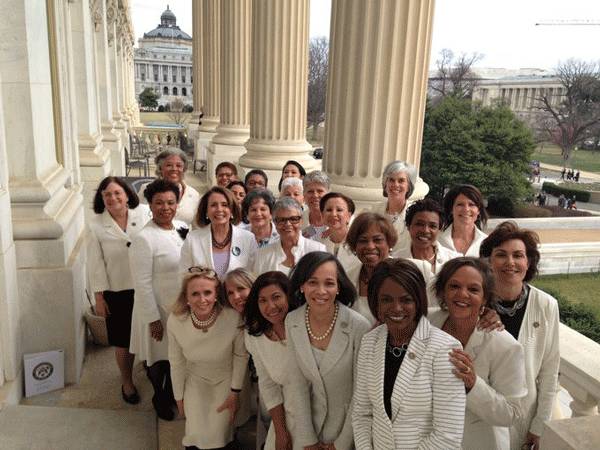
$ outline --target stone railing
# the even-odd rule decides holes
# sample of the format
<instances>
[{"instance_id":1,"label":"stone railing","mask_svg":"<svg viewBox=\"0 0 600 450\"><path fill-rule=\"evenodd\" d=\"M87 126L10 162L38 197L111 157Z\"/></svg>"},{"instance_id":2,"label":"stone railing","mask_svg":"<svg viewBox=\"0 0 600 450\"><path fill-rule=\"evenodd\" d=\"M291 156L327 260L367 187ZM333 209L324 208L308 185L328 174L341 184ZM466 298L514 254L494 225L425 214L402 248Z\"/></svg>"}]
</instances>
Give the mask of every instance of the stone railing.
<instances>
[{"instance_id":1,"label":"stone railing","mask_svg":"<svg viewBox=\"0 0 600 450\"><path fill-rule=\"evenodd\" d=\"M180 140L181 136L187 137L187 129L185 125L159 126L160 125L150 126L142 125L144 126L133 127L132 138L135 142L140 142L143 153L149 156L154 156L168 146L180 147Z\"/></svg>"}]
</instances>

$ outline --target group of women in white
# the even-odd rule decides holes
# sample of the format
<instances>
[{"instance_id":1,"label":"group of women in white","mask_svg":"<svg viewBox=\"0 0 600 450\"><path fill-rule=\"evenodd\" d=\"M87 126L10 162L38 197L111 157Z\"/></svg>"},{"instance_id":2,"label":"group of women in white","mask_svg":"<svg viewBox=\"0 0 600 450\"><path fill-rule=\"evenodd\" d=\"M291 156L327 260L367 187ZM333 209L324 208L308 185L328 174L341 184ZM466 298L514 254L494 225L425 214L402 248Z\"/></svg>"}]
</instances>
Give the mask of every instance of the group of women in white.
<instances>
[{"instance_id":1,"label":"group of women in white","mask_svg":"<svg viewBox=\"0 0 600 450\"><path fill-rule=\"evenodd\" d=\"M377 210L357 213L353 200L342 193L331 192L328 176L319 170L308 173L294 160L283 166L277 201L268 189L268 176L260 170L251 170L241 182L235 164L223 163L216 167L217 184L201 195L185 182L186 154L170 148L156 157L157 179L141 188L147 207L124 180L109 176L98 185L91 228L89 279L95 295L97 313L105 317L122 380L121 395L128 404L140 402L131 374L135 356L143 362L154 390L152 402L160 419L171 420L178 414L186 419L184 447L194 449L238 448L234 430L253 414L268 425L266 436L257 435L257 448L282 450L411 449L538 449L544 422L551 417L556 395L559 360L557 300L529 284L536 274L540 257L537 234L506 221L486 236L482 230L488 218L481 193L473 185L458 185L447 192L442 205L430 199L411 201L417 174L413 166L397 160L387 165L382 176L383 202Z\"/></svg>"}]
</instances>

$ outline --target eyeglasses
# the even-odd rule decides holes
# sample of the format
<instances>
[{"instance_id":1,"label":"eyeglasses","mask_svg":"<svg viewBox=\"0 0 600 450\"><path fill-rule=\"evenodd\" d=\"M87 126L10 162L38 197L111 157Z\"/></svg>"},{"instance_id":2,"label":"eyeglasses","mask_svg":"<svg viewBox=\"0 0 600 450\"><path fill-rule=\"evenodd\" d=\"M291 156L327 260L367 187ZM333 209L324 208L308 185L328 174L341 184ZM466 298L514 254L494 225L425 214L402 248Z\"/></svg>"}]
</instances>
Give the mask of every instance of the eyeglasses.
<instances>
[{"instance_id":1,"label":"eyeglasses","mask_svg":"<svg viewBox=\"0 0 600 450\"><path fill-rule=\"evenodd\" d=\"M201 266L193 266L188 268L189 273L205 275L209 277L216 278L217 278L217 275L215 271L209 268Z\"/></svg>"},{"instance_id":2,"label":"eyeglasses","mask_svg":"<svg viewBox=\"0 0 600 450\"><path fill-rule=\"evenodd\" d=\"M276 225L282 225L288 222L293 225L295 225L299 224L302 219L302 216L297 215L299 216L281 217L276 217L272 220L274 221Z\"/></svg>"}]
</instances>

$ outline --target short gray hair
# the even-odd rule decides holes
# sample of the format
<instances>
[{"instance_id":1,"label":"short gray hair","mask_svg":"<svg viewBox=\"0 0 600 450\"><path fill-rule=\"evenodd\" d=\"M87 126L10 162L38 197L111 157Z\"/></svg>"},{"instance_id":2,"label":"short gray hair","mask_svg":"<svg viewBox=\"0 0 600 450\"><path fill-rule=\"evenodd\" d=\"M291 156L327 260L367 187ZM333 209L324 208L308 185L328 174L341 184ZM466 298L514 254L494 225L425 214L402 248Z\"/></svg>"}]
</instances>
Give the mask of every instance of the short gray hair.
<instances>
[{"instance_id":1,"label":"short gray hair","mask_svg":"<svg viewBox=\"0 0 600 450\"><path fill-rule=\"evenodd\" d=\"M299 178L292 177L288 177L288 178L283 179L281 185L280 192L282 192L288 187L299 187L303 190L303 182L304 181Z\"/></svg>"},{"instance_id":2,"label":"short gray hair","mask_svg":"<svg viewBox=\"0 0 600 450\"><path fill-rule=\"evenodd\" d=\"M277 213L277 212L281 210L294 209L298 211L301 216L303 214L303 210L301 205L293 198L288 196L284 196L279 198L275 203L273 207L273 211L272 213L274 217Z\"/></svg>"},{"instance_id":3,"label":"short gray hair","mask_svg":"<svg viewBox=\"0 0 600 450\"><path fill-rule=\"evenodd\" d=\"M403 172L408 175L409 187L406 197L408 199L412 195L417 179L417 171L415 167L411 164L400 160L396 160L391 162L384 168L382 176L382 180L383 196L387 198L387 194L385 191L385 187L388 180L392 175L399 172Z\"/></svg>"},{"instance_id":4,"label":"short gray hair","mask_svg":"<svg viewBox=\"0 0 600 450\"><path fill-rule=\"evenodd\" d=\"M309 184L313 183L317 183L323 185L328 192L330 189L330 184L331 184L329 176L325 172L318 170L313 170L305 175L303 179L303 184L305 188Z\"/></svg>"},{"instance_id":5,"label":"short gray hair","mask_svg":"<svg viewBox=\"0 0 600 450\"><path fill-rule=\"evenodd\" d=\"M171 156L178 156L182 160L184 167L184 173L188 167L188 159L186 154L180 149L176 147L167 147L162 151L155 157L156 173L157 177L161 178L161 173L162 165L165 160Z\"/></svg>"}]
</instances>

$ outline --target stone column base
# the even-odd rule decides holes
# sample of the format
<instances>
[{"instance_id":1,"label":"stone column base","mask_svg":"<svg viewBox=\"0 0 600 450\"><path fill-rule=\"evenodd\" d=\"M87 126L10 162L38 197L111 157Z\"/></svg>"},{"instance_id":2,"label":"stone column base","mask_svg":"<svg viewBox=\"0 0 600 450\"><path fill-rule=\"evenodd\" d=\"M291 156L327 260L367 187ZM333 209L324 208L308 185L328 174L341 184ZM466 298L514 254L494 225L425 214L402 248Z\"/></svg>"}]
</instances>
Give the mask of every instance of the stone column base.
<instances>
[{"instance_id":1,"label":"stone column base","mask_svg":"<svg viewBox=\"0 0 600 450\"><path fill-rule=\"evenodd\" d=\"M110 154L110 164L111 168L110 173L116 176L125 176L125 160L123 146L121 139L121 134L110 124L102 125L102 140L103 146L109 150Z\"/></svg>"}]
</instances>

